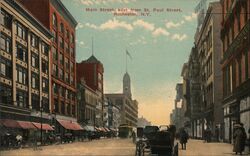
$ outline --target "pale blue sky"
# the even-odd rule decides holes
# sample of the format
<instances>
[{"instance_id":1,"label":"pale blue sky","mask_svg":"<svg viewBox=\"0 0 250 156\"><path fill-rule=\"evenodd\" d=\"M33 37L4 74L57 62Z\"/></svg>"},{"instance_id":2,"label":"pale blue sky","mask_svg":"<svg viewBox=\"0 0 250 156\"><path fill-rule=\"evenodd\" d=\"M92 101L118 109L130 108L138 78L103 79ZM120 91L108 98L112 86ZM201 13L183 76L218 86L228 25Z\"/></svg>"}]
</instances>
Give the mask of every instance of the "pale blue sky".
<instances>
[{"instance_id":1,"label":"pale blue sky","mask_svg":"<svg viewBox=\"0 0 250 156\"><path fill-rule=\"evenodd\" d=\"M199 0L62 0L65 5L79 23L76 33L77 47L77 61L86 60L91 54L91 38L94 37L94 54L104 65L105 93L122 92L122 78L125 71L125 50L127 48L134 59L128 61L128 71L131 77L132 85L133 98L137 99L139 103L139 114L144 116L155 124L169 124L169 115L174 105L175 91L175 87L176 83L181 82L181 71L183 63L187 61L191 49L194 41L193 37L196 29L197 21L196 16L193 12L196 5L198 4ZM99 10L101 8L127 8L131 12L130 8L137 9L142 9L146 8L150 9L150 16L146 17L140 16L114 16L113 13L95 12L86 12L86 8L95 8ZM153 12L153 8L161 9L162 8L179 8L183 12L163 12L159 13Z\"/></svg>"}]
</instances>

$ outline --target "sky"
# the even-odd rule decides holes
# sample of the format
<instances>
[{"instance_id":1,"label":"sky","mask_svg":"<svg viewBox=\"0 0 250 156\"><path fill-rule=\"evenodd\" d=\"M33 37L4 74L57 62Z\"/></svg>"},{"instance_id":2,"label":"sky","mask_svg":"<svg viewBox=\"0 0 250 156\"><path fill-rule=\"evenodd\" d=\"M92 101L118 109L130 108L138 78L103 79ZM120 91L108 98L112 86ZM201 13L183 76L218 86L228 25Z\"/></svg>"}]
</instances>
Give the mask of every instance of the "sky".
<instances>
[{"instance_id":1,"label":"sky","mask_svg":"<svg viewBox=\"0 0 250 156\"><path fill-rule=\"evenodd\" d=\"M122 80L123 76L126 71L126 48L132 57L132 59L128 58L128 72L131 78L132 94L133 98L139 102L139 117L143 116L155 125L165 125L170 123L170 114L174 106L174 101L176 93L175 88L176 84L182 82L181 73L183 63L187 62L194 40L194 36L197 26L197 16L194 12L195 7L199 2L199 0L61 0L77 21L78 25L76 29L76 60L79 62L86 59L92 55L92 36L94 41L93 50L95 57L102 62L104 66L104 93L117 93L122 92Z\"/></svg>"}]
</instances>

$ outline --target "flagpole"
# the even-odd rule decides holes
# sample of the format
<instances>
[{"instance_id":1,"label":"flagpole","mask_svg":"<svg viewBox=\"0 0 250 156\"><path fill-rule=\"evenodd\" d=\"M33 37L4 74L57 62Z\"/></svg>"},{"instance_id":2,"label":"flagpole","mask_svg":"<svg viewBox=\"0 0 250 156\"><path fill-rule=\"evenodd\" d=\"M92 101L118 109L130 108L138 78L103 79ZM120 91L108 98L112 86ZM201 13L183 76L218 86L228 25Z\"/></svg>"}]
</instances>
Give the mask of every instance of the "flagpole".
<instances>
[{"instance_id":1,"label":"flagpole","mask_svg":"<svg viewBox=\"0 0 250 156\"><path fill-rule=\"evenodd\" d=\"M127 72L127 49L125 53L126 55L126 74Z\"/></svg>"}]
</instances>

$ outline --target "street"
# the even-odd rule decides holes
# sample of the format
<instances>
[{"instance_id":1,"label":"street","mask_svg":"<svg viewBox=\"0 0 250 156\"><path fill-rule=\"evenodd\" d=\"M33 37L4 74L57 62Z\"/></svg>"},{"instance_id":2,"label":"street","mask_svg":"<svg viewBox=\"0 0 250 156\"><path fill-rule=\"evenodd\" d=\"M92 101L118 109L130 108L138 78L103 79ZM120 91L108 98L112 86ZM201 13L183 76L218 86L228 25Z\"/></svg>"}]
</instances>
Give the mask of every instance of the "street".
<instances>
[{"instance_id":1,"label":"street","mask_svg":"<svg viewBox=\"0 0 250 156\"><path fill-rule=\"evenodd\" d=\"M41 147L43 149L34 150L31 148L14 150L6 151L1 152L0 155L12 156L29 155L73 155L96 156L102 156L106 155L115 156L134 156L135 147L131 140L132 139L100 139L102 140L97 140L82 142L78 142L67 144L54 145ZM189 140L187 146L187 150L181 150L179 145L179 156L188 156L192 155L199 156L212 156L235 155L232 151L232 145L224 143L203 143L203 141L197 140ZM245 153L242 155L250 155Z\"/></svg>"},{"instance_id":2,"label":"street","mask_svg":"<svg viewBox=\"0 0 250 156\"><path fill-rule=\"evenodd\" d=\"M7 151L1 152L0 155L7 156L11 156L30 155L34 155L38 156L51 155L55 156L56 155L72 155L77 156L75 155L94 156L103 156L107 155L111 156L123 156L134 155L135 147L131 139L99 139L101 140L97 140L82 142L76 142L74 143L55 145L41 147L43 148L39 150L34 150L30 148L26 149L22 149Z\"/></svg>"}]
</instances>

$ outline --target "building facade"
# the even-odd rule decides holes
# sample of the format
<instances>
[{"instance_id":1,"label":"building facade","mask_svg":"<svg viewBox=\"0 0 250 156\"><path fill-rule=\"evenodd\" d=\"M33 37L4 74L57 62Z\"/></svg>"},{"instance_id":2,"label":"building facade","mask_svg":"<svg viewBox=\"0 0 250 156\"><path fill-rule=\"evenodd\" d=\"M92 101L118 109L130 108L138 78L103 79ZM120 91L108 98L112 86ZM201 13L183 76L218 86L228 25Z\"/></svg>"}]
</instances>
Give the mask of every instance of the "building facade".
<instances>
[{"instance_id":1,"label":"building facade","mask_svg":"<svg viewBox=\"0 0 250 156\"><path fill-rule=\"evenodd\" d=\"M220 61L220 53L222 46L220 39L221 20L221 16L219 16L215 13L221 12L221 7L220 2L214 2L209 4L209 7L202 25L198 32L196 34L195 38L195 42L198 54L198 61L200 66L199 73L199 77L201 96L200 104L202 113L200 117L202 130L201 134L204 135L204 130L208 128L212 130L212 132L218 141L220 133L222 136L223 116L223 110L221 102L222 98L222 75ZM219 130L219 135L216 131L215 135L215 131Z\"/></svg>"},{"instance_id":2,"label":"building facade","mask_svg":"<svg viewBox=\"0 0 250 156\"><path fill-rule=\"evenodd\" d=\"M0 25L1 37L0 44L1 48L0 59L0 65L1 69L0 76L0 119L9 119L31 121L40 121L40 114L32 117L30 116L41 112L41 108L44 113L42 117L47 121L49 118L49 114L51 111L50 101L51 101L50 93L51 79L51 72L49 67L51 63L50 58L50 41L52 34L36 19L26 10L23 7L20 3L10 0L1 1L1 12Z\"/></svg>"},{"instance_id":3,"label":"building facade","mask_svg":"<svg viewBox=\"0 0 250 156\"><path fill-rule=\"evenodd\" d=\"M138 118L137 125L137 127L141 127L145 128L145 126L151 126L151 122L147 120L147 119L142 116L143 117Z\"/></svg>"},{"instance_id":4,"label":"building facade","mask_svg":"<svg viewBox=\"0 0 250 156\"><path fill-rule=\"evenodd\" d=\"M62 119L73 121L76 121L76 104L77 106L76 97L76 71L75 50L76 46L75 41L75 28L77 24L76 20L74 18L65 7L60 0L40 0L35 2L35 3L30 0L17 0L26 8L48 29L52 32L53 36L51 44L50 62L51 80L51 104L51 113L55 113L57 118Z\"/></svg>"},{"instance_id":5,"label":"building facade","mask_svg":"<svg viewBox=\"0 0 250 156\"><path fill-rule=\"evenodd\" d=\"M103 76L104 70L103 65L99 60L95 59L97 58L93 55L86 60L81 62L82 63L77 63L77 82L79 84L83 78L84 80L86 91L86 97L84 98L93 97L96 103L94 108L92 108L93 105L84 111L90 110L88 111L92 112L94 110L92 109L96 110L93 112L95 116L95 125L98 126L103 126L103 109L104 103L103 84ZM94 96L91 96L87 93L89 93ZM90 104L94 103L95 102L90 102ZM87 98L86 101L88 100Z\"/></svg>"},{"instance_id":6,"label":"building facade","mask_svg":"<svg viewBox=\"0 0 250 156\"><path fill-rule=\"evenodd\" d=\"M223 102L222 100L224 111L224 127L225 134L224 139L228 142L232 142L233 138L233 127L234 123L238 122L242 122L247 131L250 127L250 47L249 31L250 27L250 17L249 13L250 7L250 0L221 0L222 12L222 17L221 40L223 44L221 56L222 69L223 75Z\"/></svg>"},{"instance_id":7,"label":"building facade","mask_svg":"<svg viewBox=\"0 0 250 156\"><path fill-rule=\"evenodd\" d=\"M131 85L129 73L128 75L127 71L124 75L123 80L123 93L121 93L105 94L105 95L110 102L121 110L120 111L121 124L126 124L137 127L138 113L138 103L137 101L132 99L131 89Z\"/></svg>"}]
</instances>

